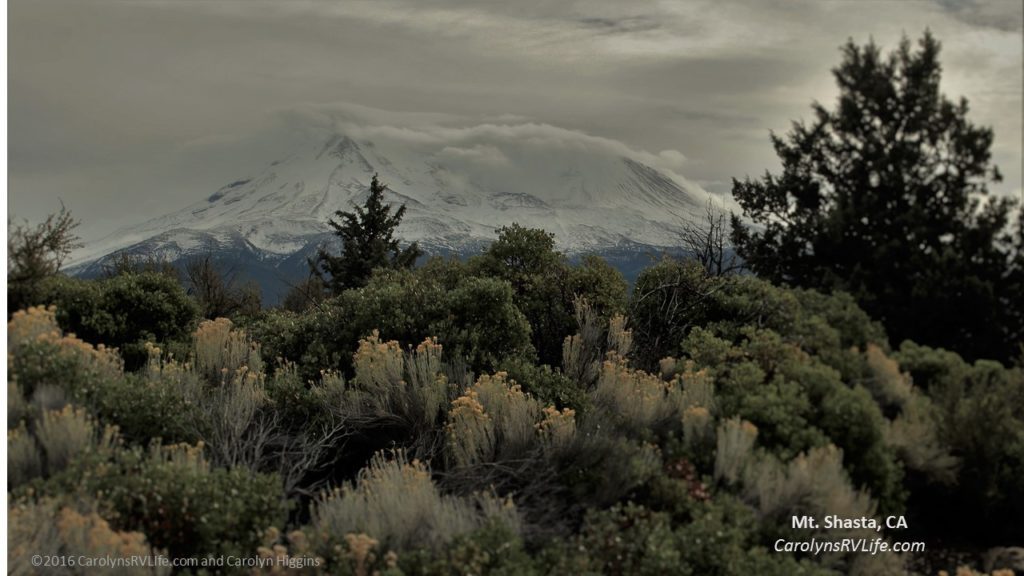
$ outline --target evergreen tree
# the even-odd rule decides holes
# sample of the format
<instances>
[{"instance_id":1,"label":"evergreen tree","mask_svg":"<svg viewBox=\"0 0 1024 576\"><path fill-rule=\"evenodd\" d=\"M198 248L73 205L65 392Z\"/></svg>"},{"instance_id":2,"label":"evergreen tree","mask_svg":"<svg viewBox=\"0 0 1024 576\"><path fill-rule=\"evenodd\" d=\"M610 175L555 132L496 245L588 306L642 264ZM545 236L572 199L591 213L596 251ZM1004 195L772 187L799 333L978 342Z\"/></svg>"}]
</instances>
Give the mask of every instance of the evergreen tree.
<instances>
[{"instance_id":1,"label":"evergreen tree","mask_svg":"<svg viewBox=\"0 0 1024 576\"><path fill-rule=\"evenodd\" d=\"M826 290L843 290L852 293L869 313L882 320L896 343L908 337L922 343L955 349L969 358L992 357L1005 360L1014 355L1021 334L1020 315L1006 312L1021 307L1021 296L1012 292L1010 253L1006 231L1014 200L989 196L986 184L1002 177L990 162L993 131L968 122L968 101L950 102L940 91L939 43L926 31L915 50L905 37L897 50L884 58L873 42L860 48L850 40L843 49L843 61L833 72L841 92L834 111L815 103L813 123L796 122L785 140L772 134L772 140L783 167L781 175L766 174L761 180L734 181L733 194L754 226L748 226L733 215L733 243L754 272L773 281Z\"/></svg>"},{"instance_id":2,"label":"evergreen tree","mask_svg":"<svg viewBox=\"0 0 1024 576\"><path fill-rule=\"evenodd\" d=\"M422 253L415 242L403 250L399 245L399 240L393 236L406 211L404 204L392 213L391 207L383 201L383 194L386 188L375 173L371 182L368 198L363 206L355 206L353 212L336 211L337 220L331 218L328 223L342 242L343 248L342 255L334 256L322 246L310 264L314 272L332 293L337 294L347 289L365 286L375 268L410 269Z\"/></svg>"}]
</instances>

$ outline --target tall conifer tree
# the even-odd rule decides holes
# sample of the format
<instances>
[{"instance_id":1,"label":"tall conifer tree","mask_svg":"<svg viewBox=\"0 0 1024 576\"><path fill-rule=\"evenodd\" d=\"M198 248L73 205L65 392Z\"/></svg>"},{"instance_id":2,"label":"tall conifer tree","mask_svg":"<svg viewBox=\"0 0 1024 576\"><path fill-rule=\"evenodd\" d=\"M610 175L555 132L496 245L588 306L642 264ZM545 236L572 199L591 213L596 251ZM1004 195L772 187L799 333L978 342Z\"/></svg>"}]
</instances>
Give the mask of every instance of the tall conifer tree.
<instances>
[{"instance_id":1,"label":"tall conifer tree","mask_svg":"<svg viewBox=\"0 0 1024 576\"><path fill-rule=\"evenodd\" d=\"M842 63L833 71L840 93L835 111L815 103L812 123L796 122L786 139L771 135L783 168L780 175L767 174L759 180L734 181L733 194L753 226L733 216L733 240L739 253L757 274L776 282L827 290L839 289L852 293L866 310L882 321L896 344L907 338L923 343L951 348L970 358L988 357L1006 360L1014 355L1022 332L1019 322L1022 296L1013 293L1012 260L1007 231L1014 200L988 194L987 184L1002 179L991 161L992 129L971 124L966 99L953 103L940 93L939 43L927 31L915 49L905 37L896 51L884 58L873 42L861 48L850 41L844 46Z\"/></svg>"},{"instance_id":2,"label":"tall conifer tree","mask_svg":"<svg viewBox=\"0 0 1024 576\"><path fill-rule=\"evenodd\" d=\"M366 284L375 268L407 269L412 267L422 252L415 242L402 250L395 232L405 214L406 208L404 204L392 213L392 208L384 202L383 195L386 187L374 173L365 205L355 205L352 212L338 211L328 223L342 242L342 254L335 256L322 246L310 263L314 272L331 292L337 294L347 289L361 287Z\"/></svg>"}]
</instances>

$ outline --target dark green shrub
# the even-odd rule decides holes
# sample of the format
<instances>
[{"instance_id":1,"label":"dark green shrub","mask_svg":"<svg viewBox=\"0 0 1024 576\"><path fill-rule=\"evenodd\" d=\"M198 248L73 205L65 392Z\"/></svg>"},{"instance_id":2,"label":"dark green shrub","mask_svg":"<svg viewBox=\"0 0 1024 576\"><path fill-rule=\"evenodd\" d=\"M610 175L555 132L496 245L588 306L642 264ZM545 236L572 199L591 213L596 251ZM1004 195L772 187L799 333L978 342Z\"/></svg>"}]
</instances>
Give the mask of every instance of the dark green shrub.
<instances>
[{"instance_id":1,"label":"dark green shrub","mask_svg":"<svg viewBox=\"0 0 1024 576\"><path fill-rule=\"evenodd\" d=\"M757 330L748 327L740 330L741 343L728 349L723 346L725 341L699 329L684 342L683 348L714 375L719 413L725 416L738 416L754 424L759 430L759 442L785 461L814 447L833 443L844 451L844 464L856 485L867 485L885 513L902 510L904 493L901 487L902 470L897 463L894 451L886 445L884 437L885 420L879 406L863 386L846 384L839 372L772 330Z\"/></svg>"},{"instance_id":2,"label":"dark green shrub","mask_svg":"<svg viewBox=\"0 0 1024 576\"><path fill-rule=\"evenodd\" d=\"M630 301L630 317L636 343L638 366L653 370L659 359L679 353L679 346L694 328L703 328L730 342L737 343L743 338L744 329L749 326L771 329L786 341L809 353L819 356L823 362L850 377L858 370L859 362L852 348L864 349L869 342L887 349L885 334L880 325L871 320L847 294L826 295L809 290L795 290L777 287L752 276L709 277L696 262L667 259L647 269L639 276Z\"/></svg>"},{"instance_id":3,"label":"dark green shrub","mask_svg":"<svg viewBox=\"0 0 1024 576\"><path fill-rule=\"evenodd\" d=\"M660 471L661 463L657 448L648 444L639 444L591 427L577 432L574 443L552 464L558 472L560 483L565 486L568 496L567 501L563 503L563 509L577 513L586 508L608 506L627 496Z\"/></svg>"},{"instance_id":4,"label":"dark green shrub","mask_svg":"<svg viewBox=\"0 0 1024 576\"><path fill-rule=\"evenodd\" d=\"M627 286L621 274L601 258L593 255L587 256L576 266L571 265L566 257L555 249L554 236L542 230L523 227L514 223L499 230L498 239L490 245L484 253L469 260L467 267L469 273L476 276L507 281L512 287L515 305L525 316L531 328L531 340L541 364L556 366L560 364L564 338L574 333L577 327L574 315L574 302L577 297L586 299L603 320L625 309Z\"/></svg>"},{"instance_id":5,"label":"dark green shrub","mask_svg":"<svg viewBox=\"0 0 1024 576\"><path fill-rule=\"evenodd\" d=\"M477 371L494 370L503 360L513 358L533 358L534 352L529 340L530 326L513 302L511 292L507 284L498 280L483 278L467 278L448 293L445 310L429 325L430 335L436 335L444 347L449 358L464 358L471 368Z\"/></svg>"},{"instance_id":6,"label":"dark green shrub","mask_svg":"<svg viewBox=\"0 0 1024 576\"><path fill-rule=\"evenodd\" d=\"M676 354L680 344L692 328L705 325L708 314L708 308L712 305L714 296L722 289L723 279L718 277L708 277L702 267L695 262L666 259L642 271L636 281L629 304L629 317L634 336L635 361L639 368L653 371L660 359Z\"/></svg>"},{"instance_id":7,"label":"dark green shrub","mask_svg":"<svg viewBox=\"0 0 1024 576\"><path fill-rule=\"evenodd\" d=\"M93 346L75 337L61 334L52 310L32 308L25 312L16 313L8 329L13 341L9 345L10 378L16 381L24 402L37 404L42 401L41 394L58 395L54 400L60 404L48 408L60 408L67 401L85 408L103 423L119 426L124 440L146 445L150 439L158 437L170 442L196 440L188 432L187 422L191 417L190 407L178 389L170 383L152 379L140 374L124 374L120 359L113 350Z\"/></svg>"},{"instance_id":8,"label":"dark green shrub","mask_svg":"<svg viewBox=\"0 0 1024 576\"><path fill-rule=\"evenodd\" d=\"M558 568L549 573L619 575L701 575L746 576L751 574L784 576L800 574L825 575L833 573L806 561L798 562L790 555L770 552L758 541L757 520L752 511L730 497L724 497L720 503L717 499L693 503L690 517L675 522L669 513L655 511L633 503L613 506L610 510L589 512L578 536L573 539L561 557L553 556Z\"/></svg>"},{"instance_id":9,"label":"dark green shrub","mask_svg":"<svg viewBox=\"0 0 1024 576\"><path fill-rule=\"evenodd\" d=\"M351 364L351 355L355 350L355 344L348 346L336 346L334 338L326 338L331 333L327 326L335 326L344 322L344 314L334 300L327 300L320 306L311 308L302 314L281 310L268 310L246 327L253 340L259 342L265 365L272 370L278 370L283 362L294 363L303 382L318 380L322 370L334 369Z\"/></svg>"},{"instance_id":10,"label":"dark green shrub","mask_svg":"<svg viewBox=\"0 0 1024 576\"><path fill-rule=\"evenodd\" d=\"M104 293L102 282L95 280L86 280L59 275L51 277L42 282L34 296L37 305L52 305L57 307L57 318L62 329L95 344L104 342L99 338L108 337L115 332L116 321L114 317L116 312L105 307L103 299Z\"/></svg>"},{"instance_id":11,"label":"dark green shrub","mask_svg":"<svg viewBox=\"0 0 1024 576\"><path fill-rule=\"evenodd\" d=\"M164 382L148 380L139 374L126 374L105 381L100 385L95 396L89 403L91 409L101 421L117 426L122 437L128 443L146 445L151 439L160 438L164 443L194 442L198 440L193 433L190 423L194 416L193 407L178 390Z\"/></svg>"},{"instance_id":12,"label":"dark green shrub","mask_svg":"<svg viewBox=\"0 0 1024 576\"><path fill-rule=\"evenodd\" d=\"M855 388L837 387L821 401L821 415L820 426L833 442L843 449L844 463L855 485L867 485L878 502L881 514L896 514L904 511L903 505L906 495L901 484L903 471L896 461L894 452L883 441L884 420L878 405L874 402L866 389L859 386Z\"/></svg>"},{"instance_id":13,"label":"dark green shrub","mask_svg":"<svg viewBox=\"0 0 1024 576\"><path fill-rule=\"evenodd\" d=\"M148 341L163 342L184 340L188 338L198 319L198 307L176 280L165 275L150 272L139 274L125 274L102 281L103 300L104 309L109 311L115 322L113 332L107 335L99 335L101 342L121 348L128 370L141 366L148 356L141 343Z\"/></svg>"},{"instance_id":14,"label":"dark green shrub","mask_svg":"<svg viewBox=\"0 0 1024 576\"><path fill-rule=\"evenodd\" d=\"M502 522L491 522L486 526L472 533L458 537L439 553L425 550L399 556L399 566L407 576L454 576L468 574L484 576L527 576L546 573L539 568L537 563L526 551L521 537Z\"/></svg>"},{"instance_id":15,"label":"dark green shrub","mask_svg":"<svg viewBox=\"0 0 1024 576\"><path fill-rule=\"evenodd\" d=\"M119 348L128 370L135 370L144 364L148 356L143 343L186 340L198 318L198 308L175 279L156 272L138 273L127 273L105 279L91 280L54 276L43 281L34 297L36 304L56 306L60 327L89 342Z\"/></svg>"},{"instance_id":16,"label":"dark green shrub","mask_svg":"<svg viewBox=\"0 0 1024 576\"><path fill-rule=\"evenodd\" d=\"M604 317L624 309L626 285L620 274L598 257L586 257L579 266L573 267L534 231L515 226L484 254L465 263L435 257L415 271L378 270L364 288L345 291L296 316L281 311L269 311L251 325L251 331L262 344L269 364L281 357L297 363L304 379L314 379L320 369L335 368L348 372L356 341L378 329L383 340L397 340L404 346L417 344L426 336L437 336L450 362L464 362L475 372L494 371L502 362L513 358L532 359L537 352L547 365L560 365L563 338L575 332L574 297L581 296L593 302L593 310Z\"/></svg>"},{"instance_id":17,"label":"dark green shrub","mask_svg":"<svg viewBox=\"0 0 1024 576\"><path fill-rule=\"evenodd\" d=\"M507 372L510 378L520 385L524 391L532 395L546 405L554 406L558 409L569 408L574 410L580 415L586 412L590 402L585 390L558 370L546 365L538 366L526 360L516 358L509 360L501 364L500 370Z\"/></svg>"},{"instance_id":18,"label":"dark green shrub","mask_svg":"<svg viewBox=\"0 0 1024 576\"><path fill-rule=\"evenodd\" d=\"M628 285L621 273L601 257L594 255L585 255L579 263L571 267L568 281L571 293L586 300L593 310L601 319L606 320L617 314L625 314L627 305Z\"/></svg>"},{"instance_id":19,"label":"dark green shrub","mask_svg":"<svg viewBox=\"0 0 1024 576\"><path fill-rule=\"evenodd\" d=\"M246 557L254 555L262 534L268 527L279 525L285 520L277 475L255 474L245 468L227 469L210 467L197 448L181 445L162 448L153 447L148 454L139 449L121 451L112 461L97 465L83 461L78 469L65 472L64 485L71 484L79 494L97 495L101 512L117 529L143 531L153 546L167 550L171 557L195 557L227 555Z\"/></svg>"},{"instance_id":20,"label":"dark green shrub","mask_svg":"<svg viewBox=\"0 0 1024 576\"><path fill-rule=\"evenodd\" d=\"M471 259L468 264L471 274L479 277L499 279L508 282L511 286L515 305L525 316L531 328L531 341L542 364L557 365L560 358L562 340L575 330L571 306L572 296L569 280L570 268L564 255L554 250L553 236L541 230L525 228L514 224L500 229L498 239L481 255Z\"/></svg>"},{"instance_id":21,"label":"dark green shrub","mask_svg":"<svg viewBox=\"0 0 1024 576\"><path fill-rule=\"evenodd\" d=\"M380 271L365 287L347 291L302 314L273 311L254 323L250 331L254 338L262 343L266 362L273 364L280 358L297 363L302 378L309 380L317 378L321 369L338 369L350 374L352 357L360 340L378 329L382 340L396 340L404 347L418 345L424 338L435 336L444 348L445 357L451 362L463 362L477 372L493 370L504 360L517 357L531 358L533 354L529 339L529 325L513 303L511 290L507 283L493 279L458 276L446 280L431 271Z\"/></svg>"},{"instance_id":22,"label":"dark green shrub","mask_svg":"<svg viewBox=\"0 0 1024 576\"><path fill-rule=\"evenodd\" d=\"M588 513L575 546L581 555L586 554L585 564L587 572L615 576L655 576L667 574L688 574L692 573L682 562L682 551L667 514L651 511L635 504L630 503L623 505L617 505L606 511L595 511Z\"/></svg>"},{"instance_id":23,"label":"dark green shrub","mask_svg":"<svg viewBox=\"0 0 1024 576\"><path fill-rule=\"evenodd\" d=\"M763 538L758 528L758 521L753 511L732 497L723 494L712 499L693 501L688 521L683 521L675 532L683 554L682 563L690 568L692 574L715 574L745 576L754 574L768 576L813 575L825 576L835 574L806 560L799 561L791 555L771 550L772 540Z\"/></svg>"},{"instance_id":24,"label":"dark green shrub","mask_svg":"<svg viewBox=\"0 0 1024 576\"><path fill-rule=\"evenodd\" d=\"M895 356L901 369L909 372L915 385L927 390L939 415L939 437L962 462L955 486L915 485L914 501L926 522L944 536L992 545L1009 545L1006 535L1024 533L1024 372L1019 368L1008 369L995 362L983 361L968 365L958 354L905 342Z\"/></svg>"},{"instance_id":25,"label":"dark green shrub","mask_svg":"<svg viewBox=\"0 0 1024 576\"><path fill-rule=\"evenodd\" d=\"M843 348L857 347L863 349L869 342L886 348L887 336L881 323L871 319L865 311L857 305L856 301L849 293L839 292L828 294L806 289L792 289L805 313L818 316L824 320L828 327L837 331L840 339L839 346Z\"/></svg>"}]
</instances>

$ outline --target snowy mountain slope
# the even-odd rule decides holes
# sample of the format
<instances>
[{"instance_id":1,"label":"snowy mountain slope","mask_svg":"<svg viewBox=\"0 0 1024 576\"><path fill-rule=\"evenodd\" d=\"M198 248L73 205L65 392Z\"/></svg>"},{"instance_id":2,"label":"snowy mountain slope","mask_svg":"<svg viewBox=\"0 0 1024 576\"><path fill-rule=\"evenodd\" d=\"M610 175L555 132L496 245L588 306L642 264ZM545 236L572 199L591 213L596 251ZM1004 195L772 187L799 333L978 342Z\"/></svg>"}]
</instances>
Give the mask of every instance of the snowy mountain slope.
<instances>
[{"instance_id":1,"label":"snowy mountain slope","mask_svg":"<svg viewBox=\"0 0 1024 576\"><path fill-rule=\"evenodd\" d=\"M559 249L569 254L642 247L669 247L677 245L681 219L701 212L707 201L707 193L677 177L670 176L632 158L525 138L518 141L477 142L463 147L385 139L359 142L341 133L302 146L255 174L226 184L208 197L179 211L118 231L72 255L71 271L80 273L97 267L106 256L122 251L156 254L173 262L197 253L228 251L271 268L300 252L312 253L320 242L330 239L326 222L337 210L348 210L365 199L370 179L375 172L388 186L385 200L408 207L398 234L404 241L417 241L429 252L462 253L475 251L495 237L497 229L512 222L553 232Z\"/></svg>"}]
</instances>

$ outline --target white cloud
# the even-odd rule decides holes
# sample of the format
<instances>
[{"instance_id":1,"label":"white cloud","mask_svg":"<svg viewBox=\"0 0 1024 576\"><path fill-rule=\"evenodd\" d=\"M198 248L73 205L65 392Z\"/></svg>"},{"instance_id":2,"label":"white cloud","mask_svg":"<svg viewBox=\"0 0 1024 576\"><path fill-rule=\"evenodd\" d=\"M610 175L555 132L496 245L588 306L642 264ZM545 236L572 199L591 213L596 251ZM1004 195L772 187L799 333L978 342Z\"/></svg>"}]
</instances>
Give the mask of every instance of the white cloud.
<instances>
[{"instance_id":1,"label":"white cloud","mask_svg":"<svg viewBox=\"0 0 1024 576\"><path fill-rule=\"evenodd\" d=\"M496 166L508 164L509 160L501 150L495 146L482 144L478 144L471 147L466 148L451 146L445 146L438 155L439 157L460 160L464 160L489 166Z\"/></svg>"}]
</instances>

